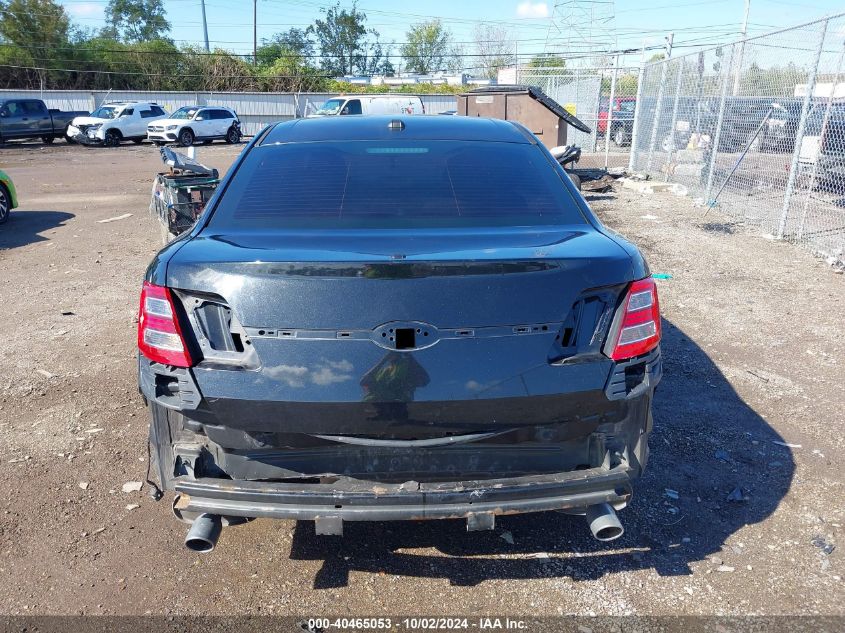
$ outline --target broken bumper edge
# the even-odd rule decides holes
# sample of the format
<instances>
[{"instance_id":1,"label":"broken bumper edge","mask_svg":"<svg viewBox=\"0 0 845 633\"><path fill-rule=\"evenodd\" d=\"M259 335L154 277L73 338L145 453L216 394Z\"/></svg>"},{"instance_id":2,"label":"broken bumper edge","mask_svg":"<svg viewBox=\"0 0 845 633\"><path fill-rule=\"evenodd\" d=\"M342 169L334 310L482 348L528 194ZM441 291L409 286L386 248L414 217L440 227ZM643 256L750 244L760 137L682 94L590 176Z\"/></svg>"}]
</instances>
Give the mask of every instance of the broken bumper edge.
<instances>
[{"instance_id":1,"label":"broken bumper edge","mask_svg":"<svg viewBox=\"0 0 845 633\"><path fill-rule=\"evenodd\" d=\"M79 133L71 137L74 141L81 145L94 146L100 146L104 144L104 140L100 138L96 137L88 136L87 134Z\"/></svg>"},{"instance_id":2,"label":"broken bumper edge","mask_svg":"<svg viewBox=\"0 0 845 633\"><path fill-rule=\"evenodd\" d=\"M568 472L485 481L389 484L341 478L337 482L310 484L242 481L208 478L195 479L176 478L175 491L180 495L173 506L178 518L189 520L205 512L229 517L268 518L302 520L373 521L398 520L469 519L480 514L499 515L559 510L570 510L577 513L594 504L608 503L618 510L626 506L633 492L626 467L598 468Z\"/></svg>"}]
</instances>

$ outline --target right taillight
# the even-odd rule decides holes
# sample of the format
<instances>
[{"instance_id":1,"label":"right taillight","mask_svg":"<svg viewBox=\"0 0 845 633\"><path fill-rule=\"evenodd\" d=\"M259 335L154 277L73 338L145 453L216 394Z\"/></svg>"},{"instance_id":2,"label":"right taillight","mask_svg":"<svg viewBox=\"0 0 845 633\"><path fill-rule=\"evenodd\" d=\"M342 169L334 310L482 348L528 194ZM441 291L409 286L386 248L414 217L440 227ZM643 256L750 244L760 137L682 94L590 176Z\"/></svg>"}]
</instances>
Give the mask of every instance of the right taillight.
<instances>
[{"instance_id":1,"label":"right taillight","mask_svg":"<svg viewBox=\"0 0 845 633\"><path fill-rule=\"evenodd\" d=\"M613 360L619 361L642 355L656 348L661 338L661 325L656 285L653 279L649 277L632 283L623 304L623 315L611 356Z\"/></svg>"},{"instance_id":2,"label":"right taillight","mask_svg":"<svg viewBox=\"0 0 845 633\"><path fill-rule=\"evenodd\" d=\"M168 288L155 285L145 281L142 288L138 324L138 347L141 354L151 361L178 367L191 367L194 363L180 328L171 292Z\"/></svg>"}]
</instances>

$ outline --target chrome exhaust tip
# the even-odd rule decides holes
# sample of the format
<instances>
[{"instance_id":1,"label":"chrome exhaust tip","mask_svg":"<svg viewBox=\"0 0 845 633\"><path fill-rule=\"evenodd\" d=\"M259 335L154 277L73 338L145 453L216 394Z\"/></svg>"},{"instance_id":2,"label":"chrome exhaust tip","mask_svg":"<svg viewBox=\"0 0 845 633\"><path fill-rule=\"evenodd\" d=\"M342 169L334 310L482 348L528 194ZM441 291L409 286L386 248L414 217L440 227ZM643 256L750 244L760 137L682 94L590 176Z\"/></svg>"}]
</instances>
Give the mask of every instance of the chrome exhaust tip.
<instances>
[{"instance_id":1,"label":"chrome exhaust tip","mask_svg":"<svg viewBox=\"0 0 845 633\"><path fill-rule=\"evenodd\" d=\"M185 538L185 546L192 551L200 553L209 553L214 549L222 528L221 518L219 515L207 514L200 514L193 522Z\"/></svg>"},{"instance_id":2,"label":"chrome exhaust tip","mask_svg":"<svg viewBox=\"0 0 845 633\"><path fill-rule=\"evenodd\" d=\"M586 508L586 519L593 537L600 541L606 542L614 540L620 537L624 534L624 528L619 520L613 507L607 503L600 503Z\"/></svg>"}]
</instances>

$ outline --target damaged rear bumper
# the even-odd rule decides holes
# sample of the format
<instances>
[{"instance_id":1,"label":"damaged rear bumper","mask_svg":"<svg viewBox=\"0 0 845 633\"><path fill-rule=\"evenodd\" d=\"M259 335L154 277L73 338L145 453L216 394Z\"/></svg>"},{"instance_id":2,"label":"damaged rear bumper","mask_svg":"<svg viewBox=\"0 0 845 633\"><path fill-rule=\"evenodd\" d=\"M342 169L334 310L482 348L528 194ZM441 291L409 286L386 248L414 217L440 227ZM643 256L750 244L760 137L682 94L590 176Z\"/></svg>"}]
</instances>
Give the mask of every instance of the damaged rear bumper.
<instances>
[{"instance_id":1,"label":"damaged rear bumper","mask_svg":"<svg viewBox=\"0 0 845 633\"><path fill-rule=\"evenodd\" d=\"M633 481L647 465L653 391L662 373L658 349L646 356L613 366L602 391L560 396L566 407L555 399L526 398L517 403L506 401L464 403L464 427L448 416L450 403L408 403L404 417L392 409L380 412L390 418L368 417L364 405L343 404L347 424L359 430L353 434L336 422L330 406L318 403L255 415L260 403L240 408L244 417L226 416L227 421L242 426L222 425L208 412L188 370L166 374L141 358L141 390L152 403L151 445L162 485L179 495L173 508L179 518L190 521L202 514L230 517L316 520L318 533L339 535L344 521L466 519L469 529L491 529L497 515L563 510L579 513L603 503L620 510L630 502ZM498 406L500 424L483 426L469 416L482 417L492 403ZM533 406L545 409L545 420L527 417Z\"/></svg>"},{"instance_id":2,"label":"damaged rear bumper","mask_svg":"<svg viewBox=\"0 0 845 633\"><path fill-rule=\"evenodd\" d=\"M196 480L177 478L174 482L179 497L173 507L179 517L189 520L202 513L233 517L260 517L301 520L369 521L447 519L471 519L486 515L492 528L492 517L499 515L557 510L583 511L586 507L606 502L618 509L624 508L631 496L631 484L626 467L616 467L468 482L451 482L386 484L343 478L326 483L281 483L202 478Z\"/></svg>"}]
</instances>

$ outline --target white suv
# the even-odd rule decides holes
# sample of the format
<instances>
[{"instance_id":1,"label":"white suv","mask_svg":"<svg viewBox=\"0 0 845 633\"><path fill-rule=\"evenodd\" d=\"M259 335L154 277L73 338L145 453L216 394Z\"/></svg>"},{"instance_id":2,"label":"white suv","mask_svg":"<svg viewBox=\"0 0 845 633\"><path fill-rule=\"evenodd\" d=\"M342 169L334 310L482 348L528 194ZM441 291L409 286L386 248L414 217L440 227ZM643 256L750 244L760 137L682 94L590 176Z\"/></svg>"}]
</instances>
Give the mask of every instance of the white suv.
<instances>
[{"instance_id":1,"label":"white suv","mask_svg":"<svg viewBox=\"0 0 845 633\"><path fill-rule=\"evenodd\" d=\"M151 121L168 115L157 103L132 101L106 102L88 116L75 117L66 131L68 137L86 144L102 144L106 146L118 146L122 140L131 140L138 144L146 138L147 126Z\"/></svg>"},{"instance_id":2,"label":"white suv","mask_svg":"<svg viewBox=\"0 0 845 633\"><path fill-rule=\"evenodd\" d=\"M216 139L222 139L229 143L238 143L241 138L240 122L236 113L231 109L219 106L186 106L177 110L168 118L151 122L147 128L147 138L158 145L169 142L177 142L182 146L190 146L196 141L201 141L209 143Z\"/></svg>"}]
</instances>

